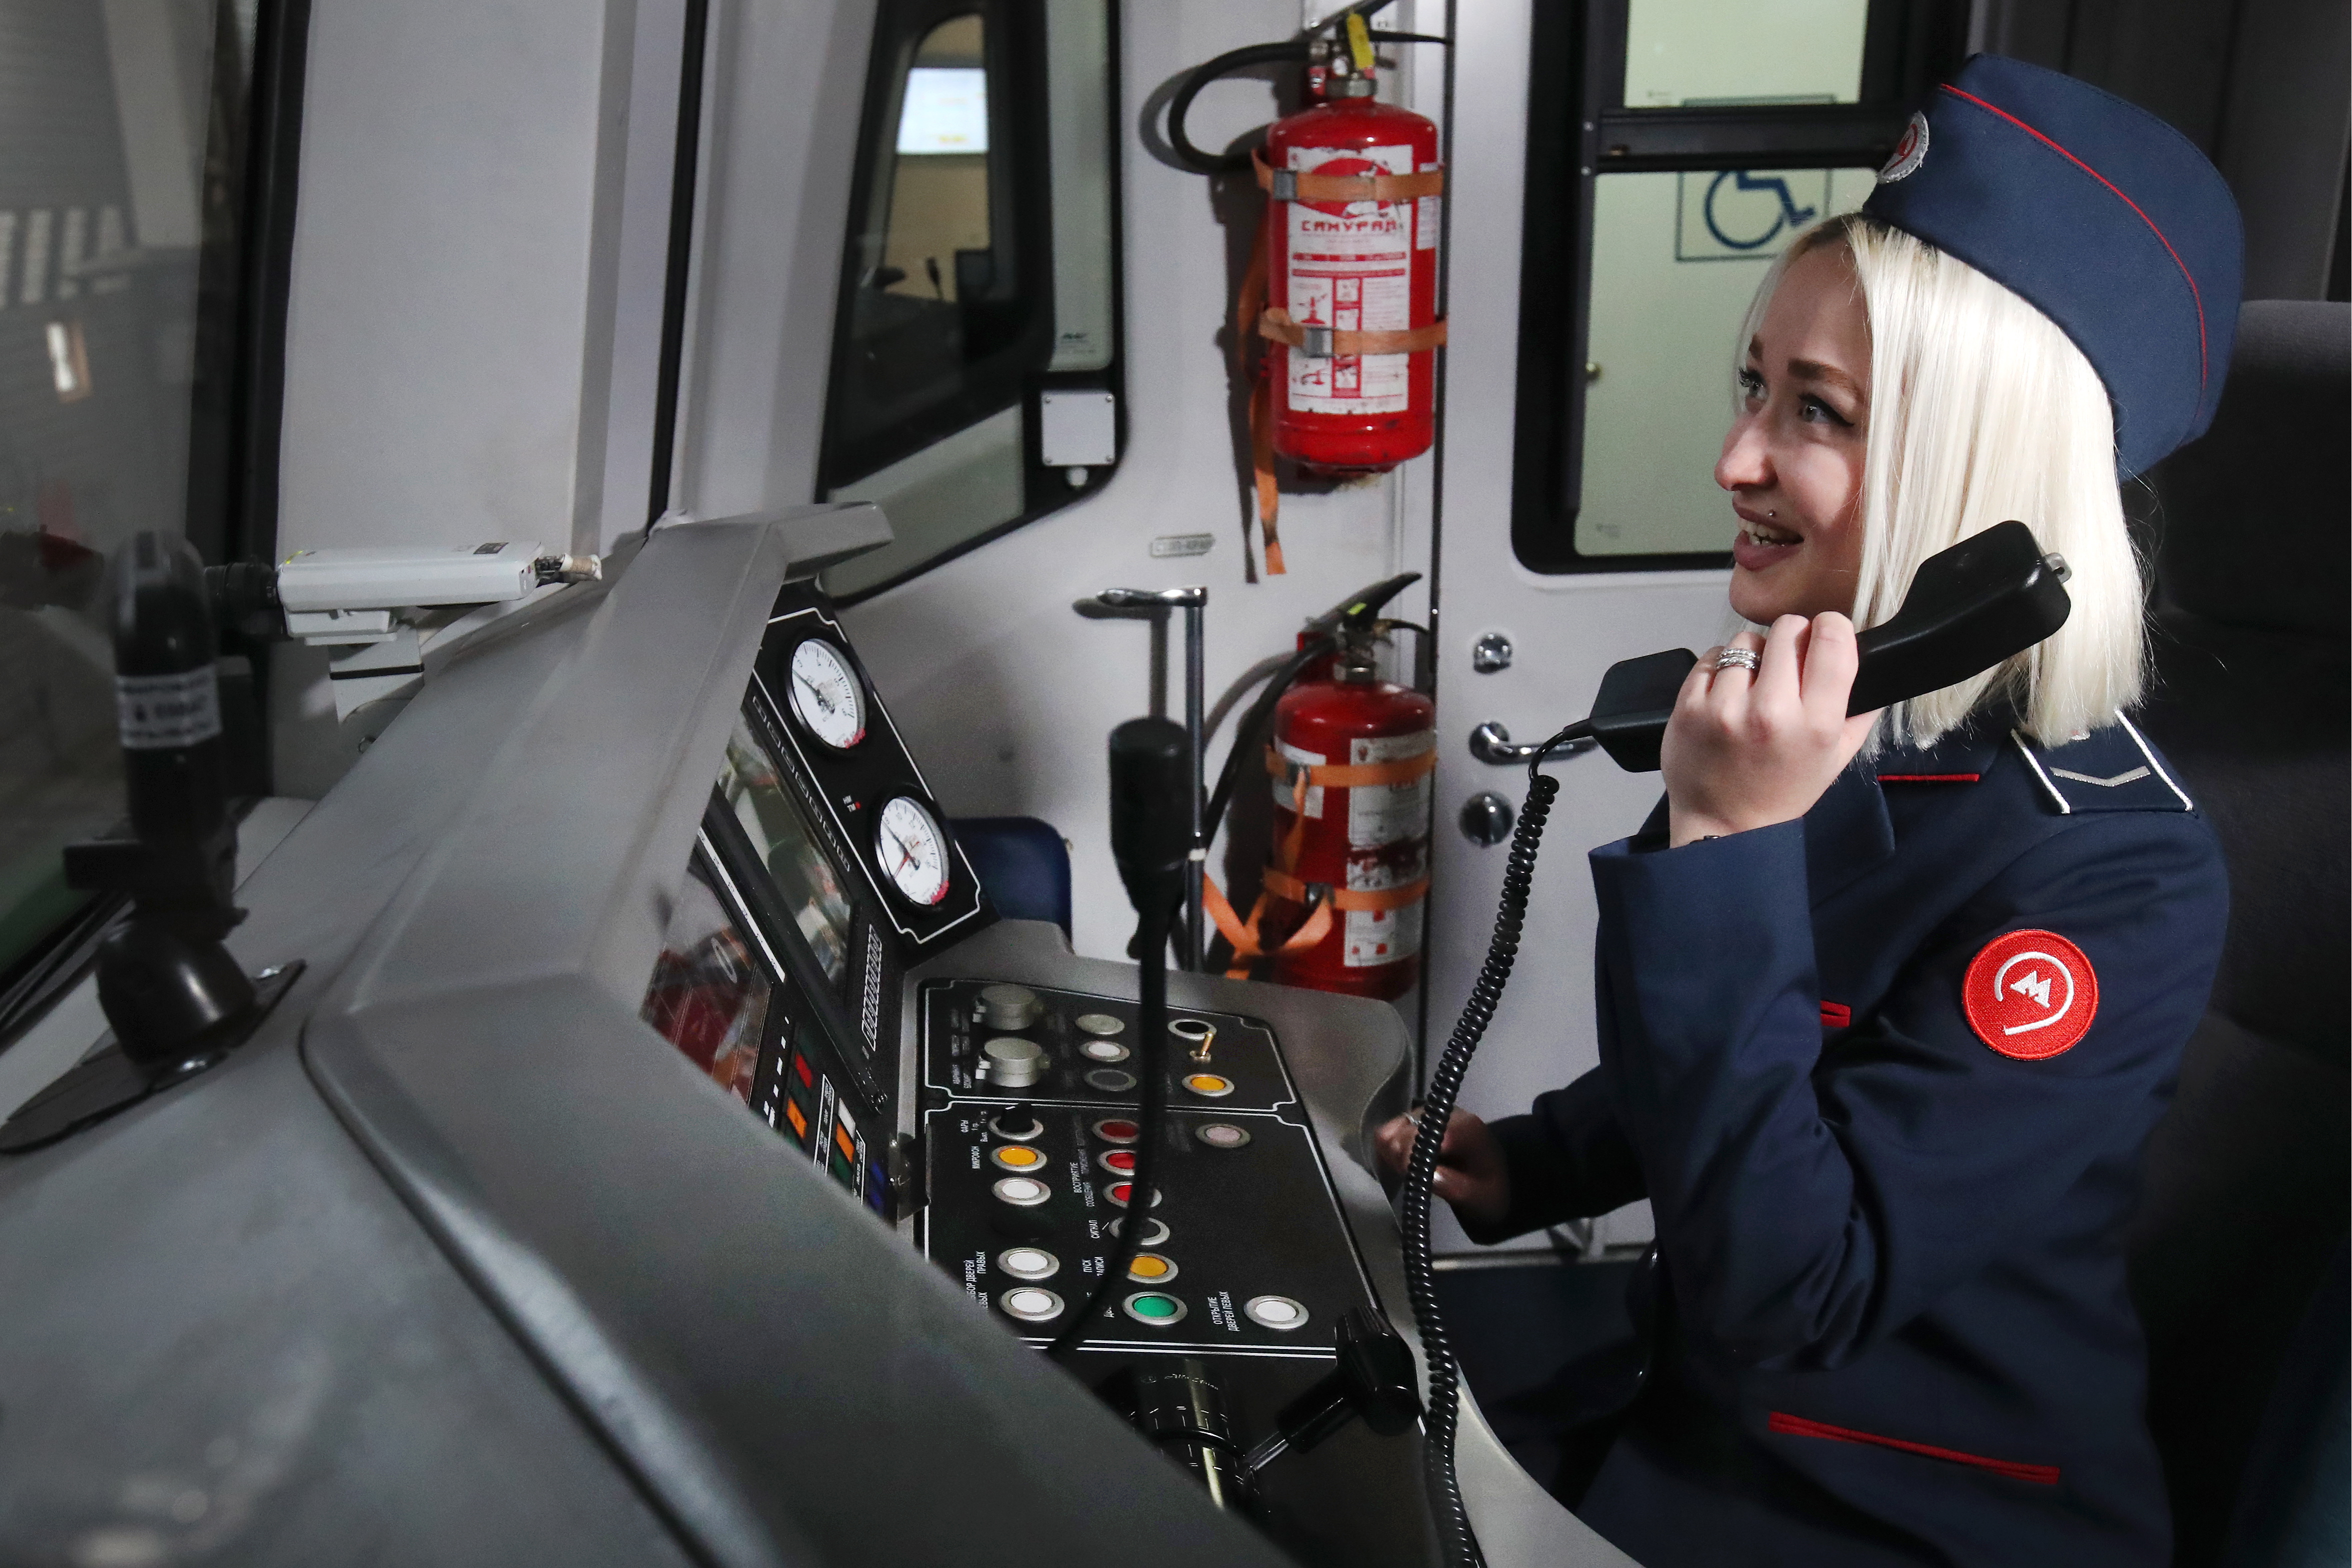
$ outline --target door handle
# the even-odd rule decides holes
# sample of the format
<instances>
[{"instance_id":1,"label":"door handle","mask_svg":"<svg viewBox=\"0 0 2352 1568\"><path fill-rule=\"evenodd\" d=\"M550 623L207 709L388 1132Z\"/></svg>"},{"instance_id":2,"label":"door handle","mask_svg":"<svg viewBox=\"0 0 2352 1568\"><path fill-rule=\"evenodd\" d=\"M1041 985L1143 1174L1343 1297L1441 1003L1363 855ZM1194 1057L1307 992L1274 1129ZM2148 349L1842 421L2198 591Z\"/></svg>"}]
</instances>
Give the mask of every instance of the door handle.
<instances>
[{"instance_id":1,"label":"door handle","mask_svg":"<svg viewBox=\"0 0 2352 1568\"><path fill-rule=\"evenodd\" d=\"M1507 729L1499 721L1489 721L1472 730L1469 741L1470 752L1480 762L1497 766L1524 765L1536 754L1539 743L1513 744ZM1568 758L1593 749L1597 742L1586 736L1553 746L1549 754L1554 758Z\"/></svg>"}]
</instances>

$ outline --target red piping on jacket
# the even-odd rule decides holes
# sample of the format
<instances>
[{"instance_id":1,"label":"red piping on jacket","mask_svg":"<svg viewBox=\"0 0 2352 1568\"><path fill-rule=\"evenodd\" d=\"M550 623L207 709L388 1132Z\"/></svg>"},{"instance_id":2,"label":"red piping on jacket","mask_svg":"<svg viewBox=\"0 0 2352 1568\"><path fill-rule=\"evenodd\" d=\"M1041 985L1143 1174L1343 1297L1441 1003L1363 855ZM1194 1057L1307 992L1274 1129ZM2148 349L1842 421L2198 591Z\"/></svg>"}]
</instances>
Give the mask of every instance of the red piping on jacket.
<instances>
[{"instance_id":1,"label":"red piping on jacket","mask_svg":"<svg viewBox=\"0 0 2352 1568\"><path fill-rule=\"evenodd\" d=\"M1877 774L1875 779L1880 783L1976 783L1980 781L1981 774L1975 773L1963 773Z\"/></svg>"},{"instance_id":2,"label":"red piping on jacket","mask_svg":"<svg viewBox=\"0 0 2352 1568\"><path fill-rule=\"evenodd\" d=\"M1821 1024L1823 1027L1843 1029L1850 1026L1852 1023L1852 1010L1847 1005L1825 1000L1819 1004Z\"/></svg>"},{"instance_id":3,"label":"red piping on jacket","mask_svg":"<svg viewBox=\"0 0 2352 1568\"><path fill-rule=\"evenodd\" d=\"M2002 1460L1829 1425L1775 1411L1769 1414L1768 1427L1773 1433L1877 1446L1982 1469L2038 1485L2057 1486L2061 1473L2059 1467Z\"/></svg>"},{"instance_id":4,"label":"red piping on jacket","mask_svg":"<svg viewBox=\"0 0 2352 1568\"><path fill-rule=\"evenodd\" d=\"M2021 129L2075 164L2124 202L2150 228L2172 258L2189 288L2200 327L2200 392L2210 379L2205 318L2201 307L2201 294L2191 273L2161 229L2136 202L2093 167L2054 140L2012 114L1949 84L1943 84L1941 89L1977 106Z\"/></svg>"}]
</instances>

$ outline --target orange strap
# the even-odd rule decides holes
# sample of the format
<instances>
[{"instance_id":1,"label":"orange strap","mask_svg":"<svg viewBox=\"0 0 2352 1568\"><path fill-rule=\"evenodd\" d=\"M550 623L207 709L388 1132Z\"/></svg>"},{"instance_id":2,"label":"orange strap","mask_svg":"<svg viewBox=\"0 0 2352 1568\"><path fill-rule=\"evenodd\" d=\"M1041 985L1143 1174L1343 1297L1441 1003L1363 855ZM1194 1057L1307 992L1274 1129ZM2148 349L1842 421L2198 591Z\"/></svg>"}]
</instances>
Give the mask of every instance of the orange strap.
<instances>
[{"instance_id":1,"label":"orange strap","mask_svg":"<svg viewBox=\"0 0 2352 1568\"><path fill-rule=\"evenodd\" d=\"M1262 149L1253 149L1251 155L1258 186L1278 200L1347 203L1369 200L1389 202L1443 195L1446 173L1442 168L1403 174L1386 174L1347 175L1277 172L1265 163ZM1278 177L1291 194L1282 195L1276 191Z\"/></svg>"},{"instance_id":2,"label":"orange strap","mask_svg":"<svg viewBox=\"0 0 2352 1568\"><path fill-rule=\"evenodd\" d=\"M1262 363L1253 363L1255 324L1263 313L1267 286L1269 231L1267 211L1263 209L1237 298L1234 335L1234 375L1250 383L1248 422L1257 515L1265 540L1265 566L1269 575L1286 574L1277 531L1279 500L1272 445L1271 387Z\"/></svg>"},{"instance_id":3,"label":"orange strap","mask_svg":"<svg viewBox=\"0 0 2352 1568\"><path fill-rule=\"evenodd\" d=\"M1410 782L1432 773L1438 763L1434 747L1415 756L1381 763L1360 764L1306 764L1291 762L1269 746L1265 753L1266 771L1271 776L1291 780L1296 784L1302 776L1307 784L1343 788L1391 785Z\"/></svg>"},{"instance_id":4,"label":"orange strap","mask_svg":"<svg viewBox=\"0 0 2352 1568\"><path fill-rule=\"evenodd\" d=\"M1318 357L1340 357L1425 352L1442 345L1447 341L1447 322L1442 319L1423 327L1402 331L1367 331L1316 327L1297 323L1281 309L1265 310L1255 329L1259 336L1303 352L1320 351Z\"/></svg>"},{"instance_id":5,"label":"orange strap","mask_svg":"<svg viewBox=\"0 0 2352 1568\"><path fill-rule=\"evenodd\" d=\"M1203 878L1203 903L1217 929L1233 947L1233 961L1225 974L1228 979L1247 979L1252 963L1265 955L1261 931L1267 902L1266 892L1262 889L1246 922L1239 919L1227 898L1211 879ZM1332 902L1328 900L1315 909L1299 929L1275 952L1288 952L1311 948L1325 940L1334 924ZM1280 873L1268 872L1268 879Z\"/></svg>"},{"instance_id":6,"label":"orange strap","mask_svg":"<svg viewBox=\"0 0 2352 1568\"><path fill-rule=\"evenodd\" d=\"M1429 879L1425 877L1406 885L1379 889L1329 889L1321 907L1349 910L1386 911L1402 908L1420 900L1428 892ZM1264 875L1265 889L1292 902L1305 904L1309 892L1308 884L1280 871L1269 868Z\"/></svg>"}]
</instances>

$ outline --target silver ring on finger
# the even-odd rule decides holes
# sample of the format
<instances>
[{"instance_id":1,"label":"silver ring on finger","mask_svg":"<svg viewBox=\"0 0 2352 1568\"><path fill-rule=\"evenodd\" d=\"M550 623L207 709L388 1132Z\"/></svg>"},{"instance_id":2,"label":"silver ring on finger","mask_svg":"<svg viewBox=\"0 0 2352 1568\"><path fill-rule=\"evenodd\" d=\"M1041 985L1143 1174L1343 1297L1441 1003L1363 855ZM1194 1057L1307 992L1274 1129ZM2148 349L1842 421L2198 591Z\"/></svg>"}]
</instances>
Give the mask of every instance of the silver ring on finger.
<instances>
[{"instance_id":1,"label":"silver ring on finger","mask_svg":"<svg viewBox=\"0 0 2352 1568\"><path fill-rule=\"evenodd\" d=\"M1758 651L1740 647L1726 647L1717 653L1714 668L1718 672L1733 668L1743 669L1751 673L1757 671L1760 663Z\"/></svg>"}]
</instances>

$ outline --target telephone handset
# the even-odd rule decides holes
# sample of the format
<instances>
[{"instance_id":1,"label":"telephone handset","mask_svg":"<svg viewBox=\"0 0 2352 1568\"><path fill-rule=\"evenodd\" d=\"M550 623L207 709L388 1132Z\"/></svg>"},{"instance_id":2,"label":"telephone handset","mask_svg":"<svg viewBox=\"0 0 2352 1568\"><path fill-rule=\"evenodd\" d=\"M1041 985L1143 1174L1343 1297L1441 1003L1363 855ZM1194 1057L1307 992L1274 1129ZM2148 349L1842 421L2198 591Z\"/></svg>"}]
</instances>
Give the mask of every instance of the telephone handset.
<instances>
[{"instance_id":1,"label":"telephone handset","mask_svg":"<svg viewBox=\"0 0 2352 1568\"><path fill-rule=\"evenodd\" d=\"M1548 752L1588 735L1627 772L1656 771L1666 721L1697 656L1684 648L1620 662L1604 674L1591 713L1535 749L1529 761L1530 790L1512 838L1496 926L1485 963L1427 1089L1402 1197L1407 1283L1429 1370L1424 1475L1448 1568L1468 1568L1481 1560L1454 1475L1454 1455L1459 1374L1437 1310L1428 1217L1438 1151L1465 1072L1508 980L1528 908L1538 847L1559 782L1538 772ZM1922 562L1896 615L1857 637L1862 655L1847 711L1861 713L1931 692L1970 678L2040 643L2064 625L2071 608L2064 560L2044 552L2025 523L2010 520L1984 531Z\"/></svg>"},{"instance_id":2,"label":"telephone handset","mask_svg":"<svg viewBox=\"0 0 2352 1568\"><path fill-rule=\"evenodd\" d=\"M1922 562L1896 615L1857 636L1861 659L1849 703L1849 713L1865 712L1956 684L2041 642L2064 624L2071 607L2063 584L2070 574L2062 557L2044 554L2025 523L2011 520L1986 530ZM1588 732L1620 766L1631 772L1656 771L1665 722L1696 656L1684 648L1620 662L1604 675L1589 718L1541 750Z\"/></svg>"}]
</instances>

